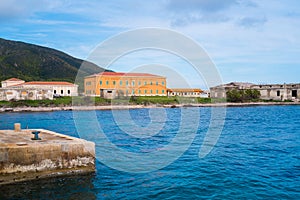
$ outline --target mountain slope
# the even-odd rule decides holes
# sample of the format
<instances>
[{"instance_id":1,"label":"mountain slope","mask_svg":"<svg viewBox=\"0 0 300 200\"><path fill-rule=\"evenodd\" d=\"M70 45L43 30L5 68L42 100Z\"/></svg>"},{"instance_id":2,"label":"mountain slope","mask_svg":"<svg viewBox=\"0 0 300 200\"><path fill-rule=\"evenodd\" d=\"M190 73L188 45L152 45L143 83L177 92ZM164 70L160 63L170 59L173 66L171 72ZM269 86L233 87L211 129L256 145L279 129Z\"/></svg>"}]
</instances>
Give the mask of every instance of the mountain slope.
<instances>
[{"instance_id":1,"label":"mountain slope","mask_svg":"<svg viewBox=\"0 0 300 200\"><path fill-rule=\"evenodd\" d=\"M19 78L27 81L40 80L49 80L47 81L56 80L74 82L77 75L78 70L83 62L83 60L75 58L67 54L57 50L49 48L26 43L22 42L6 40L0 38L0 81L13 77ZM84 71L81 71L79 79L82 81L83 77L94 73L98 73L104 71L104 69L92 63L84 61L88 67L84 67Z\"/></svg>"}]
</instances>

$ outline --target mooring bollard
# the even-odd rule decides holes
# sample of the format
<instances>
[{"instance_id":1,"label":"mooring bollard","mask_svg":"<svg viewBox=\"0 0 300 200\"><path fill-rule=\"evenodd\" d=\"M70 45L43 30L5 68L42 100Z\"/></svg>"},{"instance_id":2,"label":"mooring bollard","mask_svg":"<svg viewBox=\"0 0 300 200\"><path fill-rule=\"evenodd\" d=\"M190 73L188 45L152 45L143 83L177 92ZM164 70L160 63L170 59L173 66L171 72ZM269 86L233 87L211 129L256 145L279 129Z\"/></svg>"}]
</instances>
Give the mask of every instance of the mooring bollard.
<instances>
[{"instance_id":1,"label":"mooring bollard","mask_svg":"<svg viewBox=\"0 0 300 200\"><path fill-rule=\"evenodd\" d=\"M32 134L34 134L34 138L30 138L33 140L40 140L42 139L38 137L38 133L39 135L40 131L32 131Z\"/></svg>"},{"instance_id":2,"label":"mooring bollard","mask_svg":"<svg viewBox=\"0 0 300 200\"><path fill-rule=\"evenodd\" d=\"M19 123L15 123L14 126L14 131L17 132L21 131L21 124Z\"/></svg>"}]
</instances>

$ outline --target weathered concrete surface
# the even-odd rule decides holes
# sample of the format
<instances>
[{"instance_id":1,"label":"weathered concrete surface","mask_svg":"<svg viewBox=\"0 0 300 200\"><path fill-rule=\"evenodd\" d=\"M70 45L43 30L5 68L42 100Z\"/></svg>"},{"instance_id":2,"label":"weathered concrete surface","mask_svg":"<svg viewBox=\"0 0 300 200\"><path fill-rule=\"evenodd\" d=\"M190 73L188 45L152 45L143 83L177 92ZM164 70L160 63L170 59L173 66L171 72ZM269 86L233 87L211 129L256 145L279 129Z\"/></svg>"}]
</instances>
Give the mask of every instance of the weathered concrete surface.
<instances>
[{"instance_id":1,"label":"weathered concrete surface","mask_svg":"<svg viewBox=\"0 0 300 200\"><path fill-rule=\"evenodd\" d=\"M9 130L0 130L0 185L14 182L34 179L39 178L57 176L76 173L86 173L95 171L95 144L91 142L42 129L34 129L42 132L38 136L43 140L32 140L34 135L30 132L34 130L23 130L19 131Z\"/></svg>"}]
</instances>

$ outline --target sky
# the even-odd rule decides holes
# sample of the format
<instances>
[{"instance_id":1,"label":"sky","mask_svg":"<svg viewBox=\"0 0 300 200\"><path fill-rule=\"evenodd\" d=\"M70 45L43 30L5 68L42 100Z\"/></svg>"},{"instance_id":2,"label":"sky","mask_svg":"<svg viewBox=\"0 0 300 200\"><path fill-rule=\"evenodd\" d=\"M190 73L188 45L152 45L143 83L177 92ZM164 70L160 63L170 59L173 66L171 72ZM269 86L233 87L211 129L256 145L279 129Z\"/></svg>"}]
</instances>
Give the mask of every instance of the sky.
<instances>
[{"instance_id":1,"label":"sky","mask_svg":"<svg viewBox=\"0 0 300 200\"><path fill-rule=\"evenodd\" d=\"M203 49L218 71L224 83L235 81L255 83L259 84L270 83L300 83L300 1L296 0L168 0L154 1L132 0L91 0L87 1L73 0L2 0L0 6L0 37L5 39L22 41L57 49L67 53L75 57L89 60L91 54L104 42L120 34L133 30L152 27L170 30L183 35L197 43ZM147 71L160 74L169 77L170 74L177 74L192 87L206 87L206 78L195 72L193 66L181 57L164 51L144 49L125 55L107 67L117 71ZM171 87L179 87L184 85L175 76L170 77L169 82ZM180 46L181 42L174 41L174 45Z\"/></svg>"}]
</instances>

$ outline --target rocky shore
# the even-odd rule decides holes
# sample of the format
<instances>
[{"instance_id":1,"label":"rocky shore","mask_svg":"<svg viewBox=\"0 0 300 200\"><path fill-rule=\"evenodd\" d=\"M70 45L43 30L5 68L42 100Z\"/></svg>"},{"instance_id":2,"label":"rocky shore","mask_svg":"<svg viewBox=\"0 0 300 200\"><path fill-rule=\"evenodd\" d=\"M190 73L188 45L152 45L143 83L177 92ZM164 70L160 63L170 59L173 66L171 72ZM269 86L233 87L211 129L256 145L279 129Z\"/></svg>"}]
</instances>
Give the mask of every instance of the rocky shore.
<instances>
[{"instance_id":1,"label":"rocky shore","mask_svg":"<svg viewBox=\"0 0 300 200\"><path fill-rule=\"evenodd\" d=\"M12 108L8 107L4 107L0 108L0 112L41 112L62 111L66 111L75 110L79 111L90 110L110 110L115 109L113 110L130 109L151 108L170 108L191 107L235 107L256 106L262 106L283 105L300 105L300 102L253 102L249 103L217 103L195 104L180 104L164 105L158 104L146 105L114 105L92 106L68 106L46 107L16 107Z\"/></svg>"}]
</instances>

